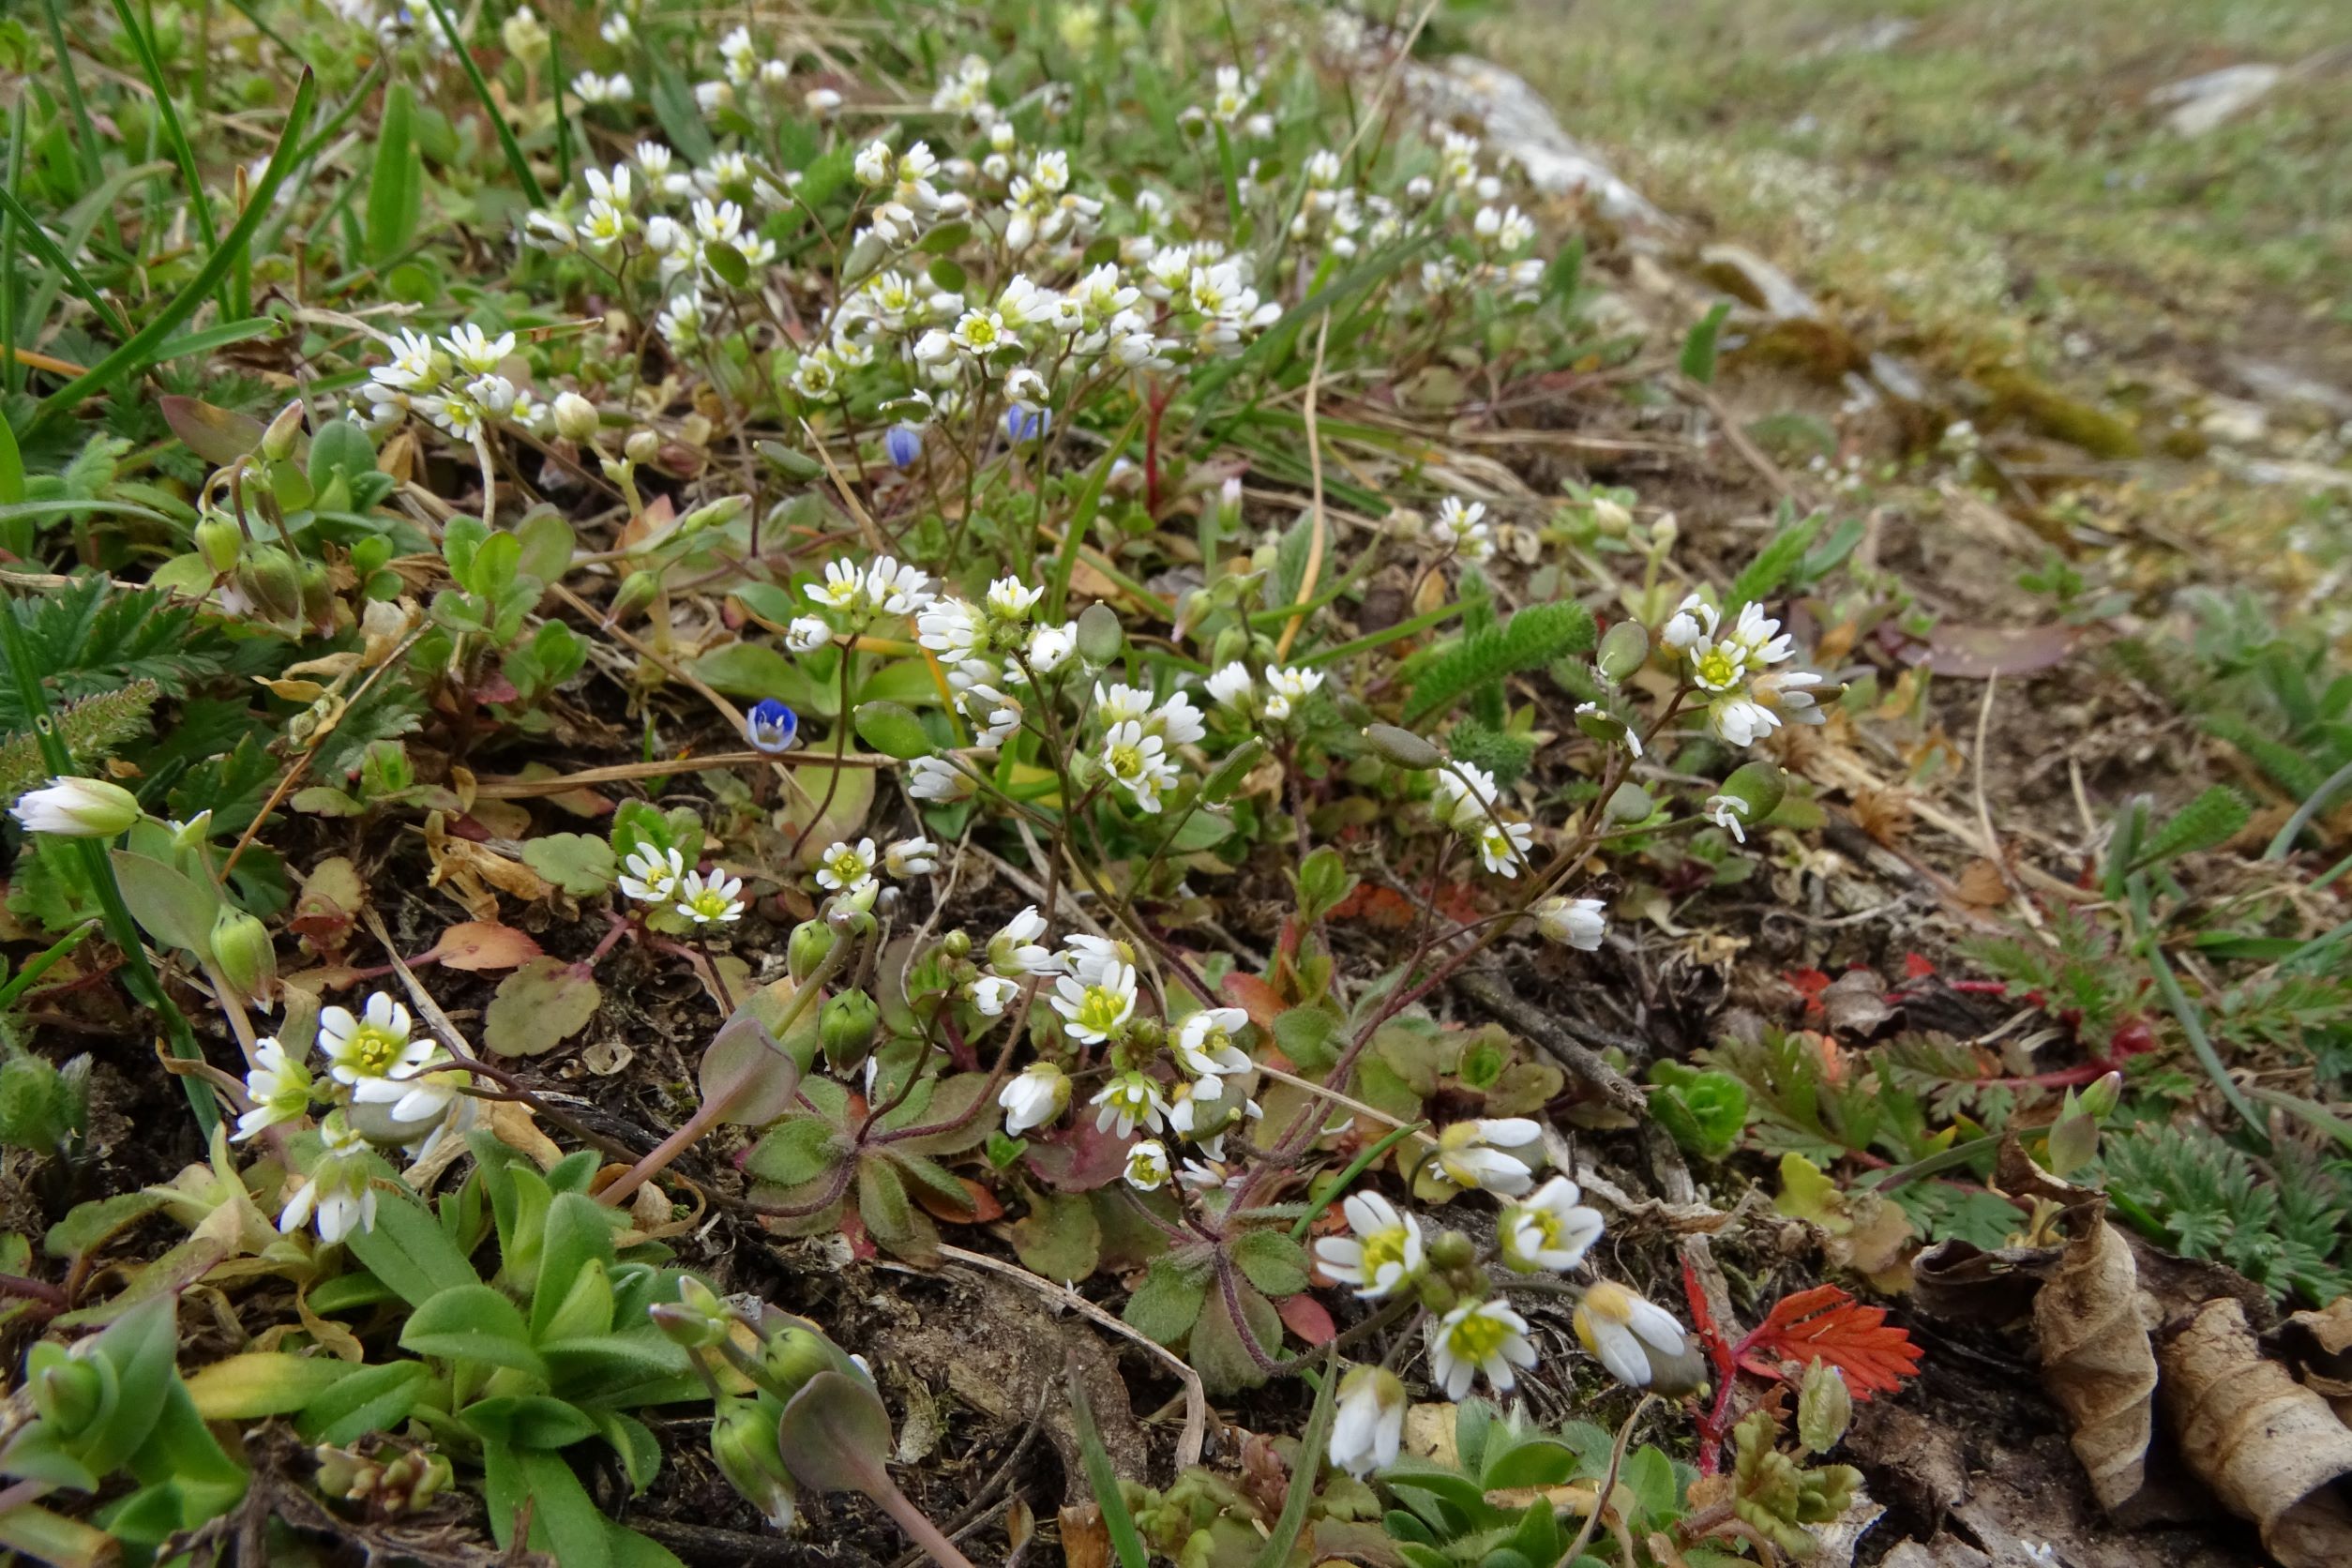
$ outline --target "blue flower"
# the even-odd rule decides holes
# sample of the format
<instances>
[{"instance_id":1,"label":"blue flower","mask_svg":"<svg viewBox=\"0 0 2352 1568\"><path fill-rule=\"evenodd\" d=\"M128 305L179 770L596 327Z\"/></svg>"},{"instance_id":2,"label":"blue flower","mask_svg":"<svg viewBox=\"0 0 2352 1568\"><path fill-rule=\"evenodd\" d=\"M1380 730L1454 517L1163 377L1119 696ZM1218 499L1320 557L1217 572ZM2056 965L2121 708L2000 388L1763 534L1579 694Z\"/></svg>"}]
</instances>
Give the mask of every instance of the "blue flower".
<instances>
[{"instance_id":1,"label":"blue flower","mask_svg":"<svg viewBox=\"0 0 2352 1568\"><path fill-rule=\"evenodd\" d=\"M1032 409L1016 405L1006 411L1004 426L1008 439L1017 445L1043 437L1050 429L1051 411Z\"/></svg>"},{"instance_id":2,"label":"blue flower","mask_svg":"<svg viewBox=\"0 0 2352 1568\"><path fill-rule=\"evenodd\" d=\"M886 434L884 444L889 460L897 468L903 470L912 465L921 454L923 444L922 431L910 425L901 423L893 426Z\"/></svg>"},{"instance_id":3,"label":"blue flower","mask_svg":"<svg viewBox=\"0 0 2352 1568\"><path fill-rule=\"evenodd\" d=\"M796 738L797 716L792 708L776 699L765 699L757 703L747 715L745 729L746 739L752 747L766 754L778 755L791 749Z\"/></svg>"}]
</instances>

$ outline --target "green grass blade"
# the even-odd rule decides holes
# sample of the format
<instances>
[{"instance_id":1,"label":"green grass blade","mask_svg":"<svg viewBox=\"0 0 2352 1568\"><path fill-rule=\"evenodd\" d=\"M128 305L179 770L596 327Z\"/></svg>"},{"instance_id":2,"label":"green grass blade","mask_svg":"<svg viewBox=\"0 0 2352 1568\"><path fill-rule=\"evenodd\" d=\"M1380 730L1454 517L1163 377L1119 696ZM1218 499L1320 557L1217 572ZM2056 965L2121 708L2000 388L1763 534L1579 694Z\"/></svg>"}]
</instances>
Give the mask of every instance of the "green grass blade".
<instances>
[{"instance_id":1,"label":"green grass blade","mask_svg":"<svg viewBox=\"0 0 2352 1568\"><path fill-rule=\"evenodd\" d=\"M1139 408L1118 436L1108 444L1092 474L1066 525L1048 598L1046 614L1049 621L1062 617L1081 548L1096 514L1110 470L1138 429L1144 415Z\"/></svg>"},{"instance_id":2,"label":"green grass blade","mask_svg":"<svg viewBox=\"0 0 2352 1568\"><path fill-rule=\"evenodd\" d=\"M413 137L414 90L407 82L396 82L388 90L380 122L376 152L368 194L365 219L368 261L379 268L406 249L415 231L421 209L421 193Z\"/></svg>"},{"instance_id":3,"label":"green grass blade","mask_svg":"<svg viewBox=\"0 0 2352 1568\"><path fill-rule=\"evenodd\" d=\"M38 228L23 222L12 191L21 179L28 104L21 96L10 119L8 160L4 181L0 181L0 196L7 196L7 206L0 209L0 394L13 393L22 382L16 353L21 324L16 310L17 239L20 228Z\"/></svg>"},{"instance_id":4,"label":"green grass blade","mask_svg":"<svg viewBox=\"0 0 2352 1568\"><path fill-rule=\"evenodd\" d=\"M83 95L60 18L58 0L44 0L46 21L68 101L77 128L76 151L87 183L97 184L102 175L98 134Z\"/></svg>"},{"instance_id":5,"label":"green grass blade","mask_svg":"<svg viewBox=\"0 0 2352 1568\"><path fill-rule=\"evenodd\" d=\"M154 363L154 352L219 282L266 215L278 190L291 172L316 99L315 79L307 68L300 79L279 144L234 227L207 259L203 268L153 320L90 370L45 399L34 412L35 425L73 407L81 399Z\"/></svg>"},{"instance_id":6,"label":"green grass blade","mask_svg":"<svg viewBox=\"0 0 2352 1568\"><path fill-rule=\"evenodd\" d=\"M1120 1488L1119 1481L1096 1425L1082 1380L1073 1368L1068 1378L1077 1436L1089 1485L1101 1511L1108 1534L1122 1568L1149 1568L1149 1558Z\"/></svg>"},{"instance_id":7,"label":"green grass blade","mask_svg":"<svg viewBox=\"0 0 2352 1568\"><path fill-rule=\"evenodd\" d=\"M456 53L477 99L494 129L509 167L525 195L534 206L546 206L547 199L512 132L490 93L488 84L442 0L429 0L433 12L454 45Z\"/></svg>"},{"instance_id":8,"label":"green grass blade","mask_svg":"<svg viewBox=\"0 0 2352 1568\"><path fill-rule=\"evenodd\" d=\"M161 134L181 172L200 234L209 254L220 249L219 237L205 195L198 164L172 98L170 86L150 38L128 0L113 0L113 8L154 96ZM243 306L223 291L220 308L231 318L245 313Z\"/></svg>"},{"instance_id":9,"label":"green grass blade","mask_svg":"<svg viewBox=\"0 0 2352 1568\"><path fill-rule=\"evenodd\" d=\"M37 259L56 272L73 293L85 301L120 340L131 337L129 326L90 281L47 234L32 213L25 209L9 189L0 188L0 209L12 220L11 244L19 237ZM10 256L8 270L10 277L15 273L14 259Z\"/></svg>"},{"instance_id":10,"label":"green grass blade","mask_svg":"<svg viewBox=\"0 0 2352 1568\"><path fill-rule=\"evenodd\" d=\"M1308 1425L1300 1441L1283 1511L1255 1560L1252 1568L1284 1568L1304 1528L1308 1508L1314 1500L1335 1411L1335 1393L1339 1380L1335 1350L1326 1350L1320 1385Z\"/></svg>"}]
</instances>

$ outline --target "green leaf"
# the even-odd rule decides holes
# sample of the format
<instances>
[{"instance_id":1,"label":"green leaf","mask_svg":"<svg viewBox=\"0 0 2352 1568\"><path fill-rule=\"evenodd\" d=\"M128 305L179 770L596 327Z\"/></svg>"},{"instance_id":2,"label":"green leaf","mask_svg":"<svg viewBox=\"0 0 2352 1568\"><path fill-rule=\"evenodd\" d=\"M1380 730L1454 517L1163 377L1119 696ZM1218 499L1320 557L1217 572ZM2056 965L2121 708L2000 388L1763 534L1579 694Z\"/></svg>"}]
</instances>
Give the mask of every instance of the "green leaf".
<instances>
[{"instance_id":1,"label":"green leaf","mask_svg":"<svg viewBox=\"0 0 2352 1568\"><path fill-rule=\"evenodd\" d=\"M478 1282L474 1269L430 1211L407 1195L385 1192L379 1197L375 1224L348 1236L346 1245L369 1273L414 1308L449 1289Z\"/></svg>"},{"instance_id":2,"label":"green leaf","mask_svg":"<svg viewBox=\"0 0 2352 1568\"><path fill-rule=\"evenodd\" d=\"M532 1342L520 1311L503 1293L477 1282L442 1290L419 1305L403 1326L398 1343L414 1353L447 1360L467 1360L520 1370L543 1379L547 1368Z\"/></svg>"},{"instance_id":3,"label":"green leaf","mask_svg":"<svg viewBox=\"0 0 2352 1568\"><path fill-rule=\"evenodd\" d=\"M601 992L593 976L558 958L544 957L533 960L501 982L485 1014L483 1038L490 1050L500 1055L537 1055L553 1048L586 1026L601 1003Z\"/></svg>"},{"instance_id":4,"label":"green leaf","mask_svg":"<svg viewBox=\"0 0 2352 1568\"><path fill-rule=\"evenodd\" d=\"M862 1380L829 1369L811 1378L787 1404L778 1427L778 1445L787 1465L802 1486L820 1491L855 1490L871 1494L889 1483L883 1467L894 1447L889 1419L873 1389Z\"/></svg>"},{"instance_id":5,"label":"green leaf","mask_svg":"<svg viewBox=\"0 0 2352 1568\"><path fill-rule=\"evenodd\" d=\"M1186 1268L1168 1259L1156 1259L1149 1266L1144 1280L1132 1293L1122 1315L1124 1320L1158 1344L1170 1347L1182 1341L1199 1318L1209 1285L1208 1269L1198 1264Z\"/></svg>"},{"instance_id":6,"label":"green leaf","mask_svg":"<svg viewBox=\"0 0 2352 1568\"><path fill-rule=\"evenodd\" d=\"M1250 1282L1271 1298L1291 1295L1306 1289L1309 1280L1304 1248L1279 1230L1259 1229L1244 1232L1229 1244L1230 1256Z\"/></svg>"},{"instance_id":7,"label":"green leaf","mask_svg":"<svg viewBox=\"0 0 2352 1568\"><path fill-rule=\"evenodd\" d=\"M1313 1484L1328 1453L1328 1440L1335 1411L1335 1395L1340 1380L1335 1352L1324 1354L1320 1384L1292 1470L1293 1482L1287 1489L1286 1502L1274 1529L1254 1561L1253 1568L1282 1568L1289 1562L1318 1490Z\"/></svg>"},{"instance_id":8,"label":"green leaf","mask_svg":"<svg viewBox=\"0 0 2352 1568\"><path fill-rule=\"evenodd\" d=\"M415 233L421 213L422 164L413 144L414 90L408 81L397 81L388 88L379 124L376 151L369 180L364 229L369 261L381 268L406 251Z\"/></svg>"},{"instance_id":9,"label":"green leaf","mask_svg":"<svg viewBox=\"0 0 2352 1568\"><path fill-rule=\"evenodd\" d=\"M871 701L861 703L854 715L854 726L860 738L882 754L901 760L931 756L939 749L915 714L897 701Z\"/></svg>"},{"instance_id":10,"label":"green leaf","mask_svg":"<svg viewBox=\"0 0 2352 1568\"><path fill-rule=\"evenodd\" d=\"M430 1385L429 1368L421 1362L403 1360L356 1368L309 1402L297 1413L296 1429L306 1441L348 1444L371 1432L394 1430L405 1421Z\"/></svg>"},{"instance_id":11,"label":"green leaf","mask_svg":"<svg viewBox=\"0 0 2352 1568\"><path fill-rule=\"evenodd\" d=\"M905 1186L897 1169L886 1160L877 1157L860 1160L856 1182L860 1215L875 1239L882 1244L902 1243L915 1235L915 1222Z\"/></svg>"},{"instance_id":12,"label":"green leaf","mask_svg":"<svg viewBox=\"0 0 2352 1568\"><path fill-rule=\"evenodd\" d=\"M1686 338L1680 360L1680 369L1684 375L1703 384L1712 382L1716 369L1718 339L1721 328L1731 309L1731 301L1721 300L1711 307L1704 318L1693 326Z\"/></svg>"},{"instance_id":13,"label":"green leaf","mask_svg":"<svg viewBox=\"0 0 2352 1568\"><path fill-rule=\"evenodd\" d=\"M1527 1438L1498 1453L1488 1452L1480 1481L1487 1490L1525 1487L1545 1487L1560 1485L1576 1474L1580 1456L1569 1445L1538 1434Z\"/></svg>"},{"instance_id":14,"label":"green leaf","mask_svg":"<svg viewBox=\"0 0 2352 1568\"><path fill-rule=\"evenodd\" d=\"M618 867L610 844L603 838L575 833L547 835L524 841L521 859L534 870L575 897L592 897L611 888L618 877Z\"/></svg>"},{"instance_id":15,"label":"green leaf","mask_svg":"<svg viewBox=\"0 0 2352 1568\"><path fill-rule=\"evenodd\" d=\"M1338 1020L1321 1007L1294 1007L1275 1017L1272 1032L1275 1044L1302 1073L1311 1075L1327 1069L1335 1063L1338 1053L1335 1043L1341 1026Z\"/></svg>"},{"instance_id":16,"label":"green leaf","mask_svg":"<svg viewBox=\"0 0 2352 1568\"><path fill-rule=\"evenodd\" d=\"M1011 1226L1011 1242L1023 1265L1043 1277L1059 1282L1074 1282L1091 1277L1099 1264L1103 1232L1089 1195L1038 1191L1028 1193L1029 1211Z\"/></svg>"},{"instance_id":17,"label":"green leaf","mask_svg":"<svg viewBox=\"0 0 2352 1568\"><path fill-rule=\"evenodd\" d=\"M458 1419L481 1437L524 1449L558 1449L599 1434L599 1425L576 1407L565 1401L544 1395L501 1395L475 1401L458 1412Z\"/></svg>"},{"instance_id":18,"label":"green leaf","mask_svg":"<svg viewBox=\"0 0 2352 1568\"><path fill-rule=\"evenodd\" d=\"M818 686L796 665L776 649L764 643L738 642L720 647L694 660L689 668L698 678L725 695L757 700L775 697L802 713L828 714L831 704Z\"/></svg>"},{"instance_id":19,"label":"green leaf","mask_svg":"<svg viewBox=\"0 0 2352 1568\"><path fill-rule=\"evenodd\" d=\"M210 932L221 905L218 892L165 863L124 848L109 852L117 884L135 920L159 942L188 951L202 960L210 960Z\"/></svg>"},{"instance_id":20,"label":"green leaf","mask_svg":"<svg viewBox=\"0 0 2352 1568\"><path fill-rule=\"evenodd\" d=\"M1824 515L1818 513L1787 522L1734 581L1724 605L1726 620L1748 603L1762 600L1782 589L1793 578L1824 520Z\"/></svg>"},{"instance_id":21,"label":"green leaf","mask_svg":"<svg viewBox=\"0 0 2352 1568\"><path fill-rule=\"evenodd\" d=\"M1519 672L1541 668L1564 656L1591 651L1596 637L1591 613L1576 600L1560 600L1521 608L1507 624L1473 631L1410 662L1411 696L1402 723L1413 728L1444 710L1470 691Z\"/></svg>"},{"instance_id":22,"label":"green leaf","mask_svg":"<svg viewBox=\"0 0 2352 1568\"><path fill-rule=\"evenodd\" d=\"M1125 1500L1124 1494L1096 1425L1083 1382L1073 1367L1069 1380L1074 1423L1083 1466L1091 1490L1102 1514L1105 1527L1122 1568L1149 1568L1149 1558Z\"/></svg>"},{"instance_id":23,"label":"green leaf","mask_svg":"<svg viewBox=\"0 0 2352 1568\"><path fill-rule=\"evenodd\" d=\"M1280 1341L1283 1323L1271 1303L1254 1288L1238 1280L1230 1283L1239 1316L1221 1289L1210 1289L1188 1342L1187 1358L1210 1393L1223 1396L1262 1385L1269 1376L1243 1338L1245 1334L1260 1353L1271 1356Z\"/></svg>"},{"instance_id":24,"label":"green leaf","mask_svg":"<svg viewBox=\"0 0 2352 1568\"><path fill-rule=\"evenodd\" d=\"M593 1263L608 1271L614 1262L614 1227L621 1217L616 1211L577 1192L554 1194L542 1229L542 1241L532 1297L530 1333L534 1341L548 1334L581 1274ZM603 1320L593 1325L593 1332L600 1332L611 1325L609 1297Z\"/></svg>"},{"instance_id":25,"label":"green leaf","mask_svg":"<svg viewBox=\"0 0 2352 1568\"><path fill-rule=\"evenodd\" d=\"M2240 833L2251 820L2251 808L2244 797L2227 785L2213 785L2205 790L2157 830L2131 864L2135 870L2219 847Z\"/></svg>"}]
</instances>

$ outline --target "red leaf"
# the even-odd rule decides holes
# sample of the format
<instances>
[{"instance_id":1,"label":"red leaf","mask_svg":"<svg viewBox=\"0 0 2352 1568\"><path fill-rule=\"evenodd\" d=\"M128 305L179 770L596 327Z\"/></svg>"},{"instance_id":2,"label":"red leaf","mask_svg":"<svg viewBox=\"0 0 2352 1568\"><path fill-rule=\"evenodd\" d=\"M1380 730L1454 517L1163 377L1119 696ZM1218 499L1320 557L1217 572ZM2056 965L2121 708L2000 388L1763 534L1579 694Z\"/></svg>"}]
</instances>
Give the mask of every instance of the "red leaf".
<instances>
[{"instance_id":1,"label":"red leaf","mask_svg":"<svg viewBox=\"0 0 2352 1568\"><path fill-rule=\"evenodd\" d=\"M1031 1139L1025 1158L1032 1172L1058 1192L1083 1192L1104 1187L1123 1175L1131 1140L1096 1128L1094 1113L1090 1106L1064 1129L1049 1138Z\"/></svg>"},{"instance_id":2,"label":"red leaf","mask_svg":"<svg viewBox=\"0 0 2352 1568\"><path fill-rule=\"evenodd\" d=\"M1327 1309L1311 1295L1301 1293L1285 1298L1276 1304L1277 1314L1293 1334L1310 1349L1323 1345L1335 1336L1335 1326Z\"/></svg>"},{"instance_id":3,"label":"red leaf","mask_svg":"<svg viewBox=\"0 0 2352 1568\"><path fill-rule=\"evenodd\" d=\"M1831 1284L1785 1296L1737 1349L1743 1366L1759 1376L1787 1379L1787 1370L1762 1358L1769 1356L1793 1362L1800 1370L1817 1359L1840 1368L1855 1399L1867 1399L1877 1393L1895 1391L1903 1380L1915 1375L1922 1353L1903 1329L1886 1324L1886 1309L1860 1304L1849 1293Z\"/></svg>"},{"instance_id":4,"label":"red leaf","mask_svg":"<svg viewBox=\"0 0 2352 1568\"><path fill-rule=\"evenodd\" d=\"M1917 952L1907 952L1904 959L1906 977L1914 980L1933 975L1936 972L1932 962Z\"/></svg>"},{"instance_id":5,"label":"red leaf","mask_svg":"<svg viewBox=\"0 0 2352 1568\"><path fill-rule=\"evenodd\" d=\"M541 948L529 934L495 922L462 922L446 927L431 952L414 962L435 959L451 969L477 972L515 968L541 955Z\"/></svg>"},{"instance_id":6,"label":"red leaf","mask_svg":"<svg viewBox=\"0 0 2352 1568\"><path fill-rule=\"evenodd\" d=\"M1280 996L1270 984L1256 976L1234 972L1227 974L1222 983L1222 990L1228 1002L1245 1010L1253 1023L1271 1033L1274 1019L1287 1008Z\"/></svg>"}]
</instances>

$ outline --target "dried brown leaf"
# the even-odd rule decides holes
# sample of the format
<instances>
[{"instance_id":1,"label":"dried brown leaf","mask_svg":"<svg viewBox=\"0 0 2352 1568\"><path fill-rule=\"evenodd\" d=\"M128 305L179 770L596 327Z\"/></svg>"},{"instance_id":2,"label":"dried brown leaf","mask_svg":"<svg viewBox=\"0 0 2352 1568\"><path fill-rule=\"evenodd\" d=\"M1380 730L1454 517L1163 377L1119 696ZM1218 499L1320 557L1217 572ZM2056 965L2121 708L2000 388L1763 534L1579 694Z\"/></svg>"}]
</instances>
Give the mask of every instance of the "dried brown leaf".
<instances>
[{"instance_id":1,"label":"dried brown leaf","mask_svg":"<svg viewBox=\"0 0 2352 1568\"><path fill-rule=\"evenodd\" d=\"M2141 1310L2136 1268L2127 1241L2103 1219L2095 1218L2072 1244L2034 1303L2034 1319L2041 1342L2043 1386L2070 1418L2072 1446L2087 1470L2095 1497L2112 1515L2139 1494L2144 1483L2158 1371Z\"/></svg>"},{"instance_id":2,"label":"dried brown leaf","mask_svg":"<svg viewBox=\"0 0 2352 1568\"><path fill-rule=\"evenodd\" d=\"M2262 1356L2239 1302L2225 1298L2206 1303L2163 1347L2168 1415L2187 1462L2232 1512L2257 1524L2265 1545L2283 1568L2337 1568L2352 1560L2352 1503L2344 1483L2352 1475L2352 1435L2319 1395L2295 1382L2283 1366Z\"/></svg>"}]
</instances>

